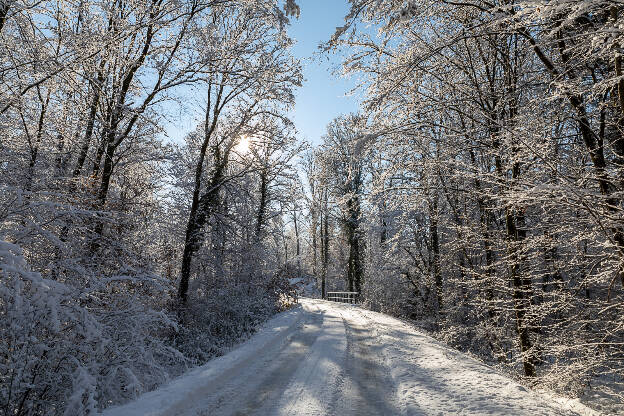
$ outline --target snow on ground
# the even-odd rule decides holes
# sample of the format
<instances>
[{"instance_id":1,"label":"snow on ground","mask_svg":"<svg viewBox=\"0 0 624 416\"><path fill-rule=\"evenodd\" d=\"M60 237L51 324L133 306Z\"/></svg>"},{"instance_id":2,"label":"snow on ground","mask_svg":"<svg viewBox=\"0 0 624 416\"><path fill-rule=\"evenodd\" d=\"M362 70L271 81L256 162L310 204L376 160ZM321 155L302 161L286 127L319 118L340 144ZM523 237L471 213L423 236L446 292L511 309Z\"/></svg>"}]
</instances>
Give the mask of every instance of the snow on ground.
<instances>
[{"instance_id":1,"label":"snow on ground","mask_svg":"<svg viewBox=\"0 0 624 416\"><path fill-rule=\"evenodd\" d=\"M567 399L539 393L529 390L484 364L443 344L416 330L410 325L386 315L361 309L354 313L372 327L378 343L385 346L383 351L387 366L390 370L396 386L398 405L404 415L440 415L445 414L486 415L598 415L599 413L583 405L576 399Z\"/></svg>"},{"instance_id":2,"label":"snow on ground","mask_svg":"<svg viewBox=\"0 0 624 416\"><path fill-rule=\"evenodd\" d=\"M290 285L296 289L298 296L303 297L320 297L320 291L318 287L317 288L317 283L314 277L309 275L300 277L288 279Z\"/></svg>"},{"instance_id":3,"label":"snow on ground","mask_svg":"<svg viewBox=\"0 0 624 416\"><path fill-rule=\"evenodd\" d=\"M259 333L233 351L202 366L127 405L107 409L103 416L164 415L441 415L451 414L474 415L592 415L599 414L573 400L561 399L528 390L483 364L443 345L399 320L355 306L302 298L301 306L281 314L269 321Z\"/></svg>"}]
</instances>

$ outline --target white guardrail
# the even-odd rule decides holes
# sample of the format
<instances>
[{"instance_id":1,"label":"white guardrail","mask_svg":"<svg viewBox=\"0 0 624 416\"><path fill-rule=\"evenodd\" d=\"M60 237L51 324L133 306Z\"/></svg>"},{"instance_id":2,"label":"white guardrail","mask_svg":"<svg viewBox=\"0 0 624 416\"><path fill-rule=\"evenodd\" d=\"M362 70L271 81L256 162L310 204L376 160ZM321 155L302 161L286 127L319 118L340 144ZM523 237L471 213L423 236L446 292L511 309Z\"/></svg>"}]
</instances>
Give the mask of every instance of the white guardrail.
<instances>
[{"instance_id":1,"label":"white guardrail","mask_svg":"<svg viewBox=\"0 0 624 416\"><path fill-rule=\"evenodd\" d=\"M327 292L326 297L327 300L336 302L353 304L357 303L359 292Z\"/></svg>"}]
</instances>

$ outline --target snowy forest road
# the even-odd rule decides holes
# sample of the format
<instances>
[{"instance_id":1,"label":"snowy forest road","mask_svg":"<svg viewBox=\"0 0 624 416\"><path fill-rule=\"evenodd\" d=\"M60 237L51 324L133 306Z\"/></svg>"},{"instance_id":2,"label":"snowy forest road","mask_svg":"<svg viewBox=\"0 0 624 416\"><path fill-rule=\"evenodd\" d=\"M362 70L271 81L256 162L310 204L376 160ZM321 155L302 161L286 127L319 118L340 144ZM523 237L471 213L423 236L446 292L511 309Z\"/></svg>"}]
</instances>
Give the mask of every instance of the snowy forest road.
<instances>
[{"instance_id":1,"label":"snowy forest road","mask_svg":"<svg viewBox=\"0 0 624 416\"><path fill-rule=\"evenodd\" d=\"M481 363L451 349L398 320L354 306L302 298L301 306L279 315L267 323L262 331L233 351L202 366L127 405L106 409L104 416L160 415L190 415L440 415L451 414L474 415L563 415L598 414L573 400L560 399L530 391Z\"/></svg>"}]
</instances>

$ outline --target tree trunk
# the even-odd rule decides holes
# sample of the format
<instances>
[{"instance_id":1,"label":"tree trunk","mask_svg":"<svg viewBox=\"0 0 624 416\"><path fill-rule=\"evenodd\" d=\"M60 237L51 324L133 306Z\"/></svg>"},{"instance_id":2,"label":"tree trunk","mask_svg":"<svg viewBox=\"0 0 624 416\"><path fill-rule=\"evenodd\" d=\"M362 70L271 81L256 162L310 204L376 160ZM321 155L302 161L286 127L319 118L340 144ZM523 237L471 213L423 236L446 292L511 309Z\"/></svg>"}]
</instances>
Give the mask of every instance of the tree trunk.
<instances>
[{"instance_id":1,"label":"tree trunk","mask_svg":"<svg viewBox=\"0 0 624 416\"><path fill-rule=\"evenodd\" d=\"M348 290L351 291L361 292L362 274L363 274L361 256L361 244L359 232L359 200L356 198L350 198L347 202L347 219L345 225L347 233L347 239L349 246L348 273L347 272Z\"/></svg>"},{"instance_id":2,"label":"tree trunk","mask_svg":"<svg viewBox=\"0 0 624 416\"><path fill-rule=\"evenodd\" d=\"M199 249L203 240L202 235L202 231L211 215L219 204L219 192L223 178L223 168L218 168L214 173L212 177L207 191L196 203L192 205L186 230L184 250L182 259L181 276L178 293L178 298L182 305L185 305L188 299L188 290L192 259L194 255Z\"/></svg>"},{"instance_id":3,"label":"tree trunk","mask_svg":"<svg viewBox=\"0 0 624 416\"><path fill-rule=\"evenodd\" d=\"M329 259L329 222L328 201L328 197L327 190L323 190L323 210L321 214L321 222L322 244L322 268L321 277L322 279L321 284L322 298L325 299L326 297L326 282L328 269Z\"/></svg>"},{"instance_id":4,"label":"tree trunk","mask_svg":"<svg viewBox=\"0 0 624 416\"><path fill-rule=\"evenodd\" d=\"M110 134L112 119L112 108L109 107L107 113L106 119L100 135L100 139L96 153L93 163L92 174L93 178L98 177L100 169L103 156L108 144L108 139Z\"/></svg>"},{"instance_id":5,"label":"tree trunk","mask_svg":"<svg viewBox=\"0 0 624 416\"><path fill-rule=\"evenodd\" d=\"M181 276L178 291L178 300L183 307L187 302L192 259L201 244L201 232L209 217L217 206L219 201L218 196L229 157L229 150L222 151L217 144L213 147L213 153L215 166L208 184L206 193L200 198L201 180L205 158L211 138L216 128L222 106L221 98L226 84L222 82L217 91L214 107L212 107L212 82L209 81L207 91L207 103L204 124L204 137L195 169L194 187L188 223L187 223L181 269Z\"/></svg>"},{"instance_id":6,"label":"tree trunk","mask_svg":"<svg viewBox=\"0 0 624 416\"><path fill-rule=\"evenodd\" d=\"M530 336L530 332L529 325L527 321L527 314L530 309L532 292L531 283L530 278L523 274L521 270L520 246L526 237L526 231L523 227L524 215L518 212L514 213L511 208L508 208L505 215L507 235L509 240L509 253L511 261L510 268L510 277L513 287L513 293L514 309L516 317L516 327L519 338L519 342L522 355L524 372L526 376L533 377L536 375L535 369L537 362L533 350L533 345Z\"/></svg>"},{"instance_id":7,"label":"tree trunk","mask_svg":"<svg viewBox=\"0 0 624 416\"><path fill-rule=\"evenodd\" d=\"M90 104L89 114L86 127L85 133L79 155L78 156L75 167L72 173L73 178L79 176L83 168L88 152L93 132L97 111L97 107L100 99L101 89L101 85L103 82L103 76L101 70L98 74L98 85L94 86L94 90L92 100Z\"/></svg>"},{"instance_id":8,"label":"tree trunk","mask_svg":"<svg viewBox=\"0 0 624 416\"><path fill-rule=\"evenodd\" d=\"M259 191L260 197L258 212L256 222L256 232L255 238L256 242L260 241L263 235L261 235L264 224L266 212L267 194L268 183L267 178L267 173L266 169L262 169L260 173L260 187Z\"/></svg>"},{"instance_id":9,"label":"tree trunk","mask_svg":"<svg viewBox=\"0 0 624 416\"><path fill-rule=\"evenodd\" d=\"M49 90L45 101L42 101L40 113L38 120L36 136L33 144L29 141L30 158L28 168L28 174L25 188L28 193L26 197L28 199L30 198L29 194L31 190L35 172L35 165L37 161L40 144L43 136L44 122L50 98L50 93Z\"/></svg>"},{"instance_id":10,"label":"tree trunk","mask_svg":"<svg viewBox=\"0 0 624 416\"><path fill-rule=\"evenodd\" d=\"M118 142L115 141L115 136L116 130L112 128L107 136L107 142L106 151L104 155L103 165L100 186L98 193L98 201L102 207L105 203L107 198L113 171L114 164L113 161L114 154L117 147Z\"/></svg>"},{"instance_id":11,"label":"tree trunk","mask_svg":"<svg viewBox=\"0 0 624 416\"><path fill-rule=\"evenodd\" d=\"M312 269L315 280L318 278L317 255L318 245L317 239L318 219L318 214L313 207L311 215L312 216L311 223L311 227L312 253Z\"/></svg>"},{"instance_id":12,"label":"tree trunk","mask_svg":"<svg viewBox=\"0 0 624 416\"><path fill-rule=\"evenodd\" d=\"M432 260L432 271L435 284L437 305L437 313L441 316L443 309L442 290L443 292L442 277L440 263L440 248L438 230L438 206L437 195L434 196L430 206L430 217L429 221L430 225L430 230L431 248L433 257Z\"/></svg>"},{"instance_id":13,"label":"tree trunk","mask_svg":"<svg viewBox=\"0 0 624 416\"><path fill-rule=\"evenodd\" d=\"M295 234L296 244L296 255L297 259L298 275L301 275L301 271L300 246L300 239L298 226L297 219L297 212L293 210L293 221Z\"/></svg>"},{"instance_id":14,"label":"tree trunk","mask_svg":"<svg viewBox=\"0 0 624 416\"><path fill-rule=\"evenodd\" d=\"M5 23L7 19L8 14L12 0L6 0L1 3L0 4L0 33L1 33Z\"/></svg>"}]
</instances>

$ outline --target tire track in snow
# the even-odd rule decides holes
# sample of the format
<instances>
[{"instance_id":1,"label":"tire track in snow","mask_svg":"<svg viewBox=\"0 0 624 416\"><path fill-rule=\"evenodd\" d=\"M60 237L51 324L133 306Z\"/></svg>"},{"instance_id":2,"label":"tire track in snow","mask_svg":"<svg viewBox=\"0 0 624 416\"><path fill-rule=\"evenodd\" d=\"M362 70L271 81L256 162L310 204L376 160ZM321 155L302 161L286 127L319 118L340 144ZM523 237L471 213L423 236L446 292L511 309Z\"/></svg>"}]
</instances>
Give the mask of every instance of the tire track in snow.
<instances>
[{"instance_id":1,"label":"tire track in snow","mask_svg":"<svg viewBox=\"0 0 624 416\"><path fill-rule=\"evenodd\" d=\"M341 370L344 365L344 358L346 350L346 342L344 326L339 313L323 304L306 301L306 305L314 305L322 310L324 321L321 333L311 348L311 352L301 364L288 387L284 392L281 400L270 415L304 415L308 416L336 414L332 409L331 404L336 393L336 381Z\"/></svg>"},{"instance_id":2,"label":"tire track in snow","mask_svg":"<svg viewBox=\"0 0 624 416\"><path fill-rule=\"evenodd\" d=\"M289 342L274 359L269 372L263 379L259 387L249 395L244 405L233 414L237 416L248 415L274 414L272 408L286 389L296 371L302 363L309 359L311 348L321 334L324 321L324 314L317 309L316 313L309 313L303 327L289 338ZM216 414L211 412L205 414Z\"/></svg>"},{"instance_id":3,"label":"tire track in snow","mask_svg":"<svg viewBox=\"0 0 624 416\"><path fill-rule=\"evenodd\" d=\"M105 411L106 416L221 415L302 415L311 416L334 415L391 415L422 416L451 414L474 415L593 415L597 413L578 405L559 402L555 398L528 390L489 367L438 342L404 322L382 314L347 305L302 298L302 306L278 316L254 337L230 353L196 369L132 403Z\"/></svg>"},{"instance_id":4,"label":"tire track in snow","mask_svg":"<svg viewBox=\"0 0 624 416\"><path fill-rule=\"evenodd\" d=\"M347 349L343 380L341 388L342 398L342 408L340 414L349 414L366 416L389 415L399 414L394 405L395 401L395 392L394 383L390 375L389 369L385 367L381 347L375 340L368 322L350 306L349 309L341 311L342 318L344 323L347 343Z\"/></svg>"},{"instance_id":5,"label":"tire track in snow","mask_svg":"<svg viewBox=\"0 0 624 416\"><path fill-rule=\"evenodd\" d=\"M237 371L229 372L225 383L221 380L215 380L213 391L207 394L205 398L196 403L196 408L202 408L193 413L200 416L239 415L273 415L271 408L288 385L293 374L310 353L310 349L320 334L324 319L324 314L319 312L318 307L316 312L303 310L304 317L293 330L284 335L279 349L275 350L265 348L261 349L262 355L254 355L247 361L238 366ZM184 414L189 413L171 413L171 415Z\"/></svg>"}]
</instances>

